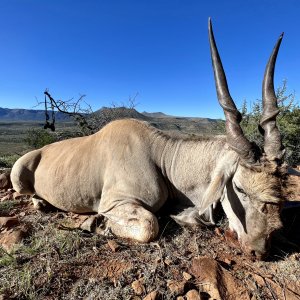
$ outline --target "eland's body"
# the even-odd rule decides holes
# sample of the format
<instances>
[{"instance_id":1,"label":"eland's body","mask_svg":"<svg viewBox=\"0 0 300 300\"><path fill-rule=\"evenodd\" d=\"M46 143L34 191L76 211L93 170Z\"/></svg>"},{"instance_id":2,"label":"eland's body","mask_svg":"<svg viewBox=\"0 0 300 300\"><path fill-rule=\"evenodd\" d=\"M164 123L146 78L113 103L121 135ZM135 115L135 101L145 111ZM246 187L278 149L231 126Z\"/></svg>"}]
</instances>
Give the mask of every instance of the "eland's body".
<instances>
[{"instance_id":1,"label":"eland's body","mask_svg":"<svg viewBox=\"0 0 300 300\"><path fill-rule=\"evenodd\" d=\"M113 121L97 133L90 136L71 139L51 144L37 150L28 153L15 163L11 176L14 187L21 194L33 194L35 200L43 199L54 206L63 210L79 213L94 212L112 217L114 208L124 205L140 205L153 213L157 212L167 200L174 200L173 204L178 204L190 209L188 214L178 215L178 221L196 224L200 222L213 222L210 207L212 202L206 200L210 183L217 181L218 169L236 168L238 155L226 145L226 137L214 138L183 139L169 136L143 122L132 119ZM146 242L147 238L135 235L131 237ZM204 213L201 219L198 213L200 209Z\"/></svg>"},{"instance_id":2,"label":"eland's body","mask_svg":"<svg viewBox=\"0 0 300 300\"><path fill-rule=\"evenodd\" d=\"M229 220L230 229L235 231L244 250L260 257L266 253L271 234L281 226L280 217L281 197L286 171L282 161L284 151L276 124L277 104L273 85L274 67L282 36L279 39L273 51L266 69L263 86L263 113L259 128L264 136L264 151L248 141L244 135L239 124L241 117L229 93L225 75L215 43L210 22L209 27L210 45L218 98L226 116L226 137L186 139L172 137L152 127L146 123L132 119L115 121L107 125L96 134L58 142L28 153L18 160L12 170L11 177L14 189L23 194L32 194L36 207L44 200L63 210L80 213L95 212L106 217L108 227L117 235L145 242L152 240L157 236L159 228L155 214L168 200L170 206L179 204L184 208L173 218L181 224L213 224L213 207L220 201Z\"/></svg>"}]
</instances>

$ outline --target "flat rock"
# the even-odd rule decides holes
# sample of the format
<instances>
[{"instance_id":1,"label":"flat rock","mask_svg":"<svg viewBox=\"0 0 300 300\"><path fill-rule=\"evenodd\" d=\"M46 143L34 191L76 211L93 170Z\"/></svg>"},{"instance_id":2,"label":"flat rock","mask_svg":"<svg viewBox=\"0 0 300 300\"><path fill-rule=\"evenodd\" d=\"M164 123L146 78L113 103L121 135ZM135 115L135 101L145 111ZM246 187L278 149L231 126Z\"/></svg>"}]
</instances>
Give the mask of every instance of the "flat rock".
<instances>
[{"instance_id":1,"label":"flat rock","mask_svg":"<svg viewBox=\"0 0 300 300\"><path fill-rule=\"evenodd\" d=\"M0 233L0 244L5 250L9 252L18 244L20 244L26 235L27 232L23 229L17 229L15 230L11 230Z\"/></svg>"},{"instance_id":2,"label":"flat rock","mask_svg":"<svg viewBox=\"0 0 300 300\"><path fill-rule=\"evenodd\" d=\"M192 275L194 275L196 279L196 283L198 287L200 292L209 294L212 299L220 300L224 299L231 300L237 299L242 300L250 300L250 298L246 288L230 274L230 272L223 268L218 262L211 258L203 256L192 260L192 265L190 271Z\"/></svg>"}]
</instances>

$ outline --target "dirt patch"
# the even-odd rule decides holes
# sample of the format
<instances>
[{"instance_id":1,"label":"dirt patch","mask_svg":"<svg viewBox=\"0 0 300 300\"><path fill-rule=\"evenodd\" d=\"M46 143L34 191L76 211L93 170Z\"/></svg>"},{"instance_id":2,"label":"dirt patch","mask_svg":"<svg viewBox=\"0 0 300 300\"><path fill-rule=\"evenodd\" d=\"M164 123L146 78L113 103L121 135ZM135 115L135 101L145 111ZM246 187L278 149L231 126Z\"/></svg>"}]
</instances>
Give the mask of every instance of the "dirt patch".
<instances>
[{"instance_id":1,"label":"dirt patch","mask_svg":"<svg viewBox=\"0 0 300 300\"><path fill-rule=\"evenodd\" d=\"M132 266L130 262L118 259L113 259L109 260L104 260L97 262L100 264L96 267L91 268L91 277L99 279L103 279L107 278L113 282L118 281L121 276L124 272L131 270Z\"/></svg>"}]
</instances>

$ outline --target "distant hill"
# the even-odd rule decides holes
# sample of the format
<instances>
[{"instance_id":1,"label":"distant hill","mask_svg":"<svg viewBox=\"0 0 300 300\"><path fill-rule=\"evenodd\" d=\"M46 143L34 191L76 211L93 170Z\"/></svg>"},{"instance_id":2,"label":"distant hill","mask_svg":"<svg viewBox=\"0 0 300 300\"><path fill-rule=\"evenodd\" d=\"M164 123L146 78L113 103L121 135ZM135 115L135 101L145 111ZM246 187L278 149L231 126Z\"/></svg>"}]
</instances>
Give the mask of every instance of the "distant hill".
<instances>
[{"instance_id":1,"label":"distant hill","mask_svg":"<svg viewBox=\"0 0 300 300\"><path fill-rule=\"evenodd\" d=\"M179 131L183 133L202 134L209 134L214 133L219 131L219 123L224 121L221 120L205 118L189 117L179 117L165 114L161 112L157 112L149 113L144 111L143 113L138 112L134 109L129 109L124 107L114 108L109 108L103 107L103 108L94 113L105 115L107 113L111 113L118 116L120 118L133 118L143 120L148 122L155 127L162 130L169 131Z\"/></svg>"},{"instance_id":2,"label":"distant hill","mask_svg":"<svg viewBox=\"0 0 300 300\"><path fill-rule=\"evenodd\" d=\"M5 121L11 122L12 121L44 121L45 119L45 111L43 110L23 109L15 109L1 108L0 106L0 121L4 122ZM69 117L63 113L57 112L55 115L56 120L69 120ZM51 112L49 112L50 118L51 116Z\"/></svg>"},{"instance_id":3,"label":"distant hill","mask_svg":"<svg viewBox=\"0 0 300 300\"><path fill-rule=\"evenodd\" d=\"M169 118L169 117L173 118L175 116L168 115L161 112L156 112L150 113L145 111L143 112L142 113L142 114L148 117L155 118Z\"/></svg>"},{"instance_id":4,"label":"distant hill","mask_svg":"<svg viewBox=\"0 0 300 300\"><path fill-rule=\"evenodd\" d=\"M184 117L169 115L165 114L161 112L155 112L151 113L143 111L142 114L148 117L153 118L169 118L179 120L187 120L199 122L206 123L215 123L216 121L220 121L217 119L206 118L196 117Z\"/></svg>"},{"instance_id":5,"label":"distant hill","mask_svg":"<svg viewBox=\"0 0 300 300\"><path fill-rule=\"evenodd\" d=\"M94 112L94 114L105 115L113 114L119 118L132 118L147 121L155 127L162 130L173 131L181 131L182 133L205 134L213 133L218 130L218 124L223 121L219 120L206 118L186 117L178 117L165 114L161 112L155 112L151 113L145 112L141 113L133 109L129 109L125 107L112 108L104 107ZM25 121L32 122L36 121L45 122L45 113L43 110L23 109L16 109L0 108L0 122L23 122ZM55 113L56 121L68 121L70 120L69 116L59 112Z\"/></svg>"},{"instance_id":6,"label":"distant hill","mask_svg":"<svg viewBox=\"0 0 300 300\"><path fill-rule=\"evenodd\" d=\"M0 122L8 121L45 121L45 110L23 109L17 109L1 108L0 106ZM123 107L112 108L104 107L94 112L94 114L107 114L111 113L122 116L124 118L132 118L144 120L150 120L147 116L138 112L134 109L130 109ZM69 116L60 112L55 112L55 116L56 120L66 121L71 120ZM51 117L51 111L48 111L49 116Z\"/></svg>"}]
</instances>

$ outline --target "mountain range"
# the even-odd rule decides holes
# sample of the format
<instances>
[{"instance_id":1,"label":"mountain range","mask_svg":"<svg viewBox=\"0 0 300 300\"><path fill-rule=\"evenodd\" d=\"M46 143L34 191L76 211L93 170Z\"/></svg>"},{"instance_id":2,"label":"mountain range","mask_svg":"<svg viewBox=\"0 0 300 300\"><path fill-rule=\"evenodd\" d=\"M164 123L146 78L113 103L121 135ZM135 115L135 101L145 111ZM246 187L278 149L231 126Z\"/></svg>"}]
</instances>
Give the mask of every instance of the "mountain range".
<instances>
[{"instance_id":1,"label":"mountain range","mask_svg":"<svg viewBox=\"0 0 300 300\"><path fill-rule=\"evenodd\" d=\"M208 133L213 132L220 122L223 122L220 120L207 118L187 117L182 117L167 115L161 112L156 112L150 113L145 111L141 113L133 109L123 107L111 108L104 107L95 112L95 114L103 114L112 113L119 116L121 118L133 118L147 121L159 129L171 131L175 130L190 133ZM0 106L0 121L5 123L10 122L45 122L45 110L23 109L17 109L1 108ZM60 112L56 112L55 117L56 121L61 122L71 121L69 116ZM49 115L51 121L51 111L48 111Z\"/></svg>"},{"instance_id":2,"label":"mountain range","mask_svg":"<svg viewBox=\"0 0 300 300\"><path fill-rule=\"evenodd\" d=\"M6 121L10 122L15 121L41 121L45 120L45 112L44 110L24 109L17 109L1 108L0 106L0 122L4 122ZM54 114L57 120L67 120L69 117L62 113L58 112ZM49 112L50 117L51 116L51 112Z\"/></svg>"}]
</instances>

